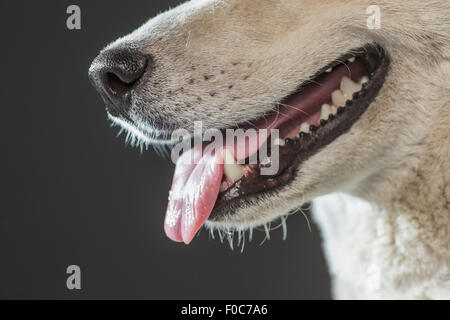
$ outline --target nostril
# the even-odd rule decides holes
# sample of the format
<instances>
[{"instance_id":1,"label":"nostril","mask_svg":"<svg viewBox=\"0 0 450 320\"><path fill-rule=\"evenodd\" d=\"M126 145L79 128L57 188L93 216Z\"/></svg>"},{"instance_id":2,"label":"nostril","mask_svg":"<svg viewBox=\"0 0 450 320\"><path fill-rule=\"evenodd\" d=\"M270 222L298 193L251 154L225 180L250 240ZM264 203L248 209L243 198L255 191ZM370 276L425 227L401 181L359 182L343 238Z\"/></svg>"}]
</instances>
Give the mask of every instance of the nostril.
<instances>
[{"instance_id":1,"label":"nostril","mask_svg":"<svg viewBox=\"0 0 450 320\"><path fill-rule=\"evenodd\" d=\"M129 92L130 92L133 86L143 75L147 67L147 60L142 56L136 54L130 55L131 54L125 55L122 51L119 55L115 56L113 61L104 69L104 79L106 87L114 94L120 96L125 96Z\"/></svg>"},{"instance_id":2,"label":"nostril","mask_svg":"<svg viewBox=\"0 0 450 320\"><path fill-rule=\"evenodd\" d=\"M90 68L89 75L92 82L96 88L104 98L108 111L117 113L126 114L131 106L130 96L139 80L143 77L151 60L148 56L143 54L134 48L123 46L106 49L95 59Z\"/></svg>"},{"instance_id":3,"label":"nostril","mask_svg":"<svg viewBox=\"0 0 450 320\"><path fill-rule=\"evenodd\" d=\"M106 80L107 86L114 95L119 96L125 96L131 89L136 80L131 83L127 83L123 81L116 75L113 73L110 72L106 73Z\"/></svg>"}]
</instances>

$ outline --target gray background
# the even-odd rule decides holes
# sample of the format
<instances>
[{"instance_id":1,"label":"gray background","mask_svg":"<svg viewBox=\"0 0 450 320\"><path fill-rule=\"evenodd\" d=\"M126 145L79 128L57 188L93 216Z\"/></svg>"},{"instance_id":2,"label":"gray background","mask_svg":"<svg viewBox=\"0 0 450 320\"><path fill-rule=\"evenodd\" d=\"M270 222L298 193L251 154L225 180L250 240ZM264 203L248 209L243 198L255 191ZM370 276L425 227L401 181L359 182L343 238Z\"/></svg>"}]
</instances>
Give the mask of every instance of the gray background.
<instances>
[{"instance_id":1,"label":"gray background","mask_svg":"<svg viewBox=\"0 0 450 320\"><path fill-rule=\"evenodd\" d=\"M109 128L102 102L88 81L87 71L91 61L102 47L119 36L128 33L154 15L176 4L180 1L1 1L1 94L2 120L1 149L2 195L0 219L0 298L104 298L303 299L326 299L330 297L329 278L320 245L320 233L314 225L310 234L304 217L298 214L289 218L287 241L281 241L281 230L273 231L271 241L259 246L264 234L256 232L254 242L247 245L243 254L208 238L205 231L188 246L177 244L168 240L163 232L163 219L173 168L169 160L160 158L153 152L140 153L135 149L124 147L124 138L116 138L117 128ZM66 27L66 7L76 3L82 8L82 31L69 31ZM82 268L82 291L66 290L66 267L75 263Z\"/></svg>"}]
</instances>

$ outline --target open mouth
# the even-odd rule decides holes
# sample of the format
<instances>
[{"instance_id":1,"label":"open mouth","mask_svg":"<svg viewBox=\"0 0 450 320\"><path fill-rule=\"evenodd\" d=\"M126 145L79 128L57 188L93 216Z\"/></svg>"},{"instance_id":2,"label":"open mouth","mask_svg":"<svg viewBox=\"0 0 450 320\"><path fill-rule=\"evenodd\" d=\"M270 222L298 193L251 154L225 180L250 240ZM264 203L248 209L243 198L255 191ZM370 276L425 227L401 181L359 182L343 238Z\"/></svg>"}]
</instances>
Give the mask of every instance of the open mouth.
<instances>
[{"instance_id":1,"label":"open mouth","mask_svg":"<svg viewBox=\"0 0 450 320\"><path fill-rule=\"evenodd\" d=\"M237 163L220 164L223 155L198 155L196 149L186 153L191 157L198 159L198 165L177 165L166 217L165 228L167 234L172 240L188 243L207 219L214 221L232 213L254 197L268 195L286 185L295 178L296 169L300 164L350 129L376 97L384 82L389 67L389 58L380 46L371 44L359 49L352 50L321 69L312 79L303 84L292 94L285 99L263 118L250 121L256 129L278 129L280 138L275 141L279 148L279 169L275 175L261 175L261 169L269 164L260 160L255 164L241 165Z\"/></svg>"}]
</instances>

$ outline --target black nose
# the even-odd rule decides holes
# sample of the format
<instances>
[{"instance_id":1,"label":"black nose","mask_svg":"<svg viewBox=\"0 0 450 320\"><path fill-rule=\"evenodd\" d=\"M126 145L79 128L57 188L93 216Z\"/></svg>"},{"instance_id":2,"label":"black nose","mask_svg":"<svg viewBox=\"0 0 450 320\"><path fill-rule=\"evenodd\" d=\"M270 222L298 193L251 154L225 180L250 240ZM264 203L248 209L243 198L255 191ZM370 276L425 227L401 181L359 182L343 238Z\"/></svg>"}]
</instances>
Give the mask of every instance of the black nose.
<instances>
[{"instance_id":1,"label":"black nose","mask_svg":"<svg viewBox=\"0 0 450 320\"><path fill-rule=\"evenodd\" d=\"M107 49L101 52L93 62L89 71L89 76L92 83L105 100L107 109L112 115L117 116L121 115L127 117L127 112L131 106L130 101L131 93L136 83L144 74L149 62L147 56L133 48L123 46Z\"/></svg>"}]
</instances>

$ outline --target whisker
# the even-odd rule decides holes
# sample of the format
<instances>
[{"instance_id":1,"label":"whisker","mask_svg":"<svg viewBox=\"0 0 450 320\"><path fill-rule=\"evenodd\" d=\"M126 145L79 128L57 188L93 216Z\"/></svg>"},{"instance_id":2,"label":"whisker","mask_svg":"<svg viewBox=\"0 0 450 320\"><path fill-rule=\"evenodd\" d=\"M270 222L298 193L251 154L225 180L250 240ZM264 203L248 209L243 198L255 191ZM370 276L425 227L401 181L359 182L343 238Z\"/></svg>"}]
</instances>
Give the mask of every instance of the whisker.
<instances>
[{"instance_id":1,"label":"whisker","mask_svg":"<svg viewBox=\"0 0 450 320\"><path fill-rule=\"evenodd\" d=\"M344 65L346 65L344 66L348 69L349 73L349 78L351 78L351 71L347 63L340 60L335 60L338 62Z\"/></svg>"},{"instance_id":2,"label":"whisker","mask_svg":"<svg viewBox=\"0 0 450 320\"><path fill-rule=\"evenodd\" d=\"M283 236L282 239L284 242L287 238L287 226L286 222L287 218L285 217L280 218L282 219Z\"/></svg>"},{"instance_id":3,"label":"whisker","mask_svg":"<svg viewBox=\"0 0 450 320\"><path fill-rule=\"evenodd\" d=\"M312 232L311 224L308 217L304 211L300 208L299 211L301 212L305 219L306 219L309 231Z\"/></svg>"},{"instance_id":4,"label":"whisker","mask_svg":"<svg viewBox=\"0 0 450 320\"><path fill-rule=\"evenodd\" d=\"M245 245L245 229L243 232L243 236L242 239L243 237L241 249L241 253L243 253Z\"/></svg>"},{"instance_id":5,"label":"whisker","mask_svg":"<svg viewBox=\"0 0 450 320\"><path fill-rule=\"evenodd\" d=\"M288 107L294 109L303 113L308 116L310 116L312 115L306 112L307 111L302 110L299 108L295 107L291 105L285 104L280 104L280 105Z\"/></svg>"}]
</instances>

